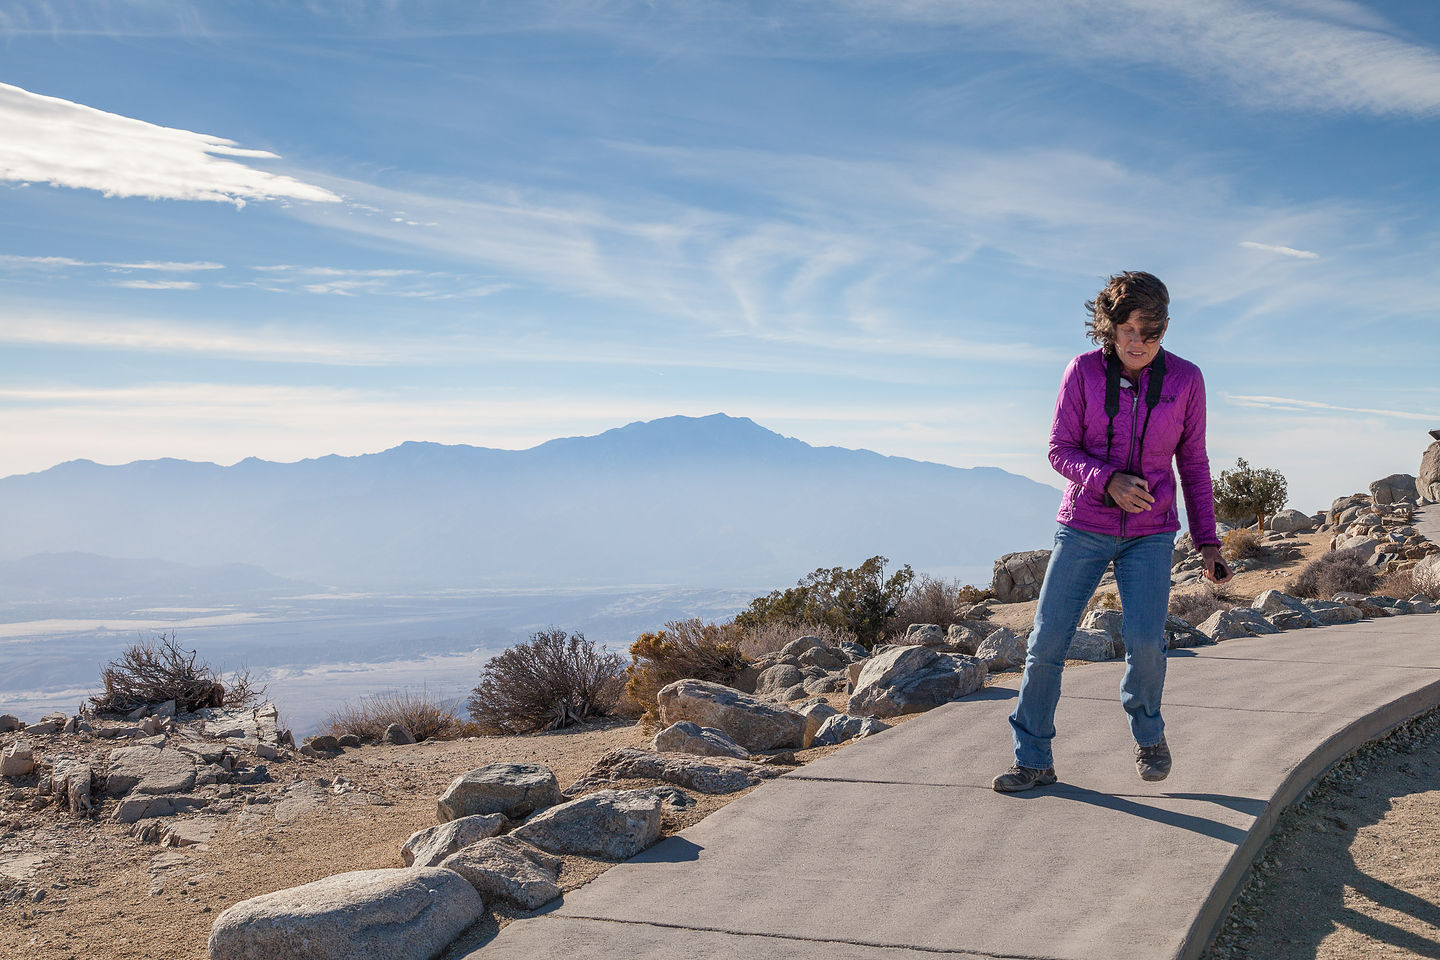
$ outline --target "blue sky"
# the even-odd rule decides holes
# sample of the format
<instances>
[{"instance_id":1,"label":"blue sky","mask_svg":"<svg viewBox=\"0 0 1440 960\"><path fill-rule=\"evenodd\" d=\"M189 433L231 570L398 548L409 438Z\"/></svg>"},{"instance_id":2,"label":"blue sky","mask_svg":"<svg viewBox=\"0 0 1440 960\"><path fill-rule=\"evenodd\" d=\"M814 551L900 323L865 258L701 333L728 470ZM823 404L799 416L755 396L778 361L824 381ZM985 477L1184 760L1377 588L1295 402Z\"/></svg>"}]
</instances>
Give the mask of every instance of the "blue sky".
<instances>
[{"instance_id":1,"label":"blue sky","mask_svg":"<svg viewBox=\"0 0 1440 960\"><path fill-rule=\"evenodd\" d=\"M1210 392L1210 452L1215 472L1238 456L1288 474L1294 505L1310 511L1389 472L1415 472L1430 428L1440 426L1440 185L1440 4L1314 0L1150 2L873 0L777 3L449 2L11 3L0 18L0 476L80 457L113 463L163 455L220 462L373 452L410 439L516 448L659 416L726 411L802 439L966 466L995 465L1054 484L1044 447L1060 371L1085 341L1082 304L1112 271L1146 268L1170 284L1173 320L1166 347L1202 365Z\"/></svg>"}]
</instances>

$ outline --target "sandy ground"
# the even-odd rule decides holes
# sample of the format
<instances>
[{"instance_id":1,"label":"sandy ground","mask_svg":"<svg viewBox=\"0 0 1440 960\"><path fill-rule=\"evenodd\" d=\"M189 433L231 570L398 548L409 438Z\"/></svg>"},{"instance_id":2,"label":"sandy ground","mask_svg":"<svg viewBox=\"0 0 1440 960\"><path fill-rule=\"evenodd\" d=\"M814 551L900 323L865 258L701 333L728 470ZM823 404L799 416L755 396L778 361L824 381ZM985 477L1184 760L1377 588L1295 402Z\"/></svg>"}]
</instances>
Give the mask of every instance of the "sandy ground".
<instances>
[{"instance_id":1,"label":"sandy ground","mask_svg":"<svg viewBox=\"0 0 1440 960\"><path fill-rule=\"evenodd\" d=\"M125 827L30 807L29 792L0 787L0 957L196 960L205 956L209 927L220 912L242 899L349 870L402 866L400 847L413 832L436 823L435 800L455 776L486 763L520 760L545 763L565 787L611 748L644 745L649 739L634 723L615 723L556 733L349 750L335 759L272 764L266 803L240 804L187 819L214 835L199 845L168 849L134 839ZM1440 957L1440 719L1433 717L1342 765L1302 804L1290 812L1212 952L1210 957ZM1300 562L1263 565L1238 575L1225 591L1239 598L1282 584ZM665 814L664 835L681 830L743 794L714 797L693 793L697 806ZM485 943L515 915L491 912L451 947L446 958L459 957ZM575 857L566 860L560 886L572 890L611 866L603 861ZM1003 605L992 619L1021 632L1029 629L1034 603ZM1295 540L1308 560L1326 549L1329 535L1313 535ZM799 752L796 758L806 763L843 746ZM844 695L830 695L830 701L843 710ZM1000 683L1019 678L1011 672L995 676ZM19 888L24 899L5 898Z\"/></svg>"}]
</instances>

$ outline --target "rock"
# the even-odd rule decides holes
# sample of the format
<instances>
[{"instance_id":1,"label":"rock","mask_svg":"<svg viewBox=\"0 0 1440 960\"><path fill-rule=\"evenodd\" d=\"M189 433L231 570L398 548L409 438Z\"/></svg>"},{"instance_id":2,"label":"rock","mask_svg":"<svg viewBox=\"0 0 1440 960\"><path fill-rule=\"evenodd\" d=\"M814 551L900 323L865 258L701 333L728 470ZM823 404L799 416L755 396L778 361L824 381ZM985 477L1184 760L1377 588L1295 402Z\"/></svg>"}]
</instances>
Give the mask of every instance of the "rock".
<instances>
[{"instance_id":1,"label":"rock","mask_svg":"<svg viewBox=\"0 0 1440 960\"><path fill-rule=\"evenodd\" d=\"M988 673L1023 667L1027 653L1028 646L1026 641L1007 628L1001 627L991 632L977 647L974 656L985 663Z\"/></svg>"},{"instance_id":2,"label":"rock","mask_svg":"<svg viewBox=\"0 0 1440 960\"><path fill-rule=\"evenodd\" d=\"M53 764L50 777L51 793L58 798L61 805L75 815L84 815L93 811L91 784L93 773L91 767L81 760L69 759L58 759Z\"/></svg>"},{"instance_id":3,"label":"rock","mask_svg":"<svg viewBox=\"0 0 1440 960\"><path fill-rule=\"evenodd\" d=\"M823 722L812 743L813 747L840 744L852 739L868 736L890 728L892 726L872 716L856 716L838 713Z\"/></svg>"},{"instance_id":4,"label":"rock","mask_svg":"<svg viewBox=\"0 0 1440 960\"><path fill-rule=\"evenodd\" d=\"M318 735L308 740L307 745L313 750L320 753L335 753L343 751L337 737L330 735Z\"/></svg>"},{"instance_id":5,"label":"rock","mask_svg":"<svg viewBox=\"0 0 1440 960\"><path fill-rule=\"evenodd\" d=\"M976 629L964 623L954 623L947 628L946 641L947 645L967 654L974 655L985 635Z\"/></svg>"},{"instance_id":6,"label":"rock","mask_svg":"<svg viewBox=\"0 0 1440 960\"><path fill-rule=\"evenodd\" d=\"M831 649L841 656L845 658L848 663L852 663L866 659L870 656L870 652L862 645L854 641L848 640L843 640Z\"/></svg>"},{"instance_id":7,"label":"rock","mask_svg":"<svg viewBox=\"0 0 1440 960\"><path fill-rule=\"evenodd\" d=\"M1124 649L1123 634L1123 611L1115 609L1096 608L1085 615L1080 625L1081 629L1098 630L1109 635L1118 650L1123 653Z\"/></svg>"},{"instance_id":8,"label":"rock","mask_svg":"<svg viewBox=\"0 0 1440 960\"><path fill-rule=\"evenodd\" d=\"M817 647L809 650L800 655L799 660L800 664L805 667L818 667L828 672L843 668L849 662L830 647Z\"/></svg>"},{"instance_id":9,"label":"rock","mask_svg":"<svg viewBox=\"0 0 1440 960\"><path fill-rule=\"evenodd\" d=\"M806 635L798 638L786 644L779 652L782 658L797 659L810 650L826 646L818 637Z\"/></svg>"},{"instance_id":10,"label":"rock","mask_svg":"<svg viewBox=\"0 0 1440 960\"><path fill-rule=\"evenodd\" d=\"M500 813L513 820L518 820L539 809L561 802L563 798L553 772L545 765L530 763L496 763L466 772L452 781L437 802L437 815L442 823L473 815Z\"/></svg>"},{"instance_id":11,"label":"rock","mask_svg":"<svg viewBox=\"0 0 1440 960\"><path fill-rule=\"evenodd\" d=\"M1306 621L1313 621L1310 611L1302 600L1274 589L1268 589L1261 592L1252 603L1252 608L1266 614L1294 613Z\"/></svg>"},{"instance_id":12,"label":"rock","mask_svg":"<svg viewBox=\"0 0 1440 960\"><path fill-rule=\"evenodd\" d=\"M562 860L514 837L508 835L479 841L462 849L445 859L441 866L458 874L471 884L485 902L503 901L525 910L533 910L559 897L562 893L557 884Z\"/></svg>"},{"instance_id":13,"label":"rock","mask_svg":"<svg viewBox=\"0 0 1440 960\"><path fill-rule=\"evenodd\" d=\"M601 790L538 812L508 835L555 854L593 856L617 861L628 859L650 846L658 839L661 825L661 799L646 790Z\"/></svg>"},{"instance_id":14,"label":"rock","mask_svg":"<svg viewBox=\"0 0 1440 960\"><path fill-rule=\"evenodd\" d=\"M402 847L402 859L406 866L426 867L439 866L444 859L457 851L478 841L498 835L505 830L509 822L502 813L467 816L426 828L412 834Z\"/></svg>"},{"instance_id":15,"label":"rock","mask_svg":"<svg viewBox=\"0 0 1440 960\"><path fill-rule=\"evenodd\" d=\"M1236 608L1217 611L1196 628L1214 641L1220 641L1245 637L1278 633L1277 628L1264 618L1260 612L1252 608Z\"/></svg>"},{"instance_id":16,"label":"rock","mask_svg":"<svg viewBox=\"0 0 1440 960\"><path fill-rule=\"evenodd\" d=\"M1096 662L1114 659L1123 654L1123 644L1116 641L1108 631L1082 628L1076 630L1066 654L1066 659Z\"/></svg>"},{"instance_id":17,"label":"rock","mask_svg":"<svg viewBox=\"0 0 1440 960\"><path fill-rule=\"evenodd\" d=\"M723 758L703 759L684 754L654 753L637 748L626 747L609 751L566 790L567 794L575 794L616 780L655 779L707 794L724 794L742 790L779 775L785 771L758 763Z\"/></svg>"},{"instance_id":18,"label":"rock","mask_svg":"<svg viewBox=\"0 0 1440 960\"><path fill-rule=\"evenodd\" d=\"M806 724L803 740L801 746L806 749L812 745L813 739L822 724L830 717L839 715L839 711L825 701L818 701L798 707L796 712L805 718Z\"/></svg>"},{"instance_id":19,"label":"rock","mask_svg":"<svg viewBox=\"0 0 1440 960\"><path fill-rule=\"evenodd\" d=\"M1317 624L1325 626L1356 622L1364 618L1364 614L1360 609L1346 604L1321 601L1314 601L1306 604L1310 615Z\"/></svg>"},{"instance_id":20,"label":"rock","mask_svg":"<svg viewBox=\"0 0 1440 960\"><path fill-rule=\"evenodd\" d=\"M848 687L845 671L838 671L833 674L829 674L813 679L807 679L802 686L804 693L809 696L814 696L832 693L844 693Z\"/></svg>"},{"instance_id":21,"label":"rock","mask_svg":"<svg viewBox=\"0 0 1440 960\"><path fill-rule=\"evenodd\" d=\"M1416 483L1418 494L1433 503L1440 500L1440 437L1435 442L1429 445L1422 456L1422 460L1417 474Z\"/></svg>"},{"instance_id":22,"label":"rock","mask_svg":"<svg viewBox=\"0 0 1440 960\"><path fill-rule=\"evenodd\" d=\"M690 721L680 721L664 729L653 738L653 749L659 752L672 752L704 756L719 756L740 759L748 759L749 751L739 745L720 729L703 727Z\"/></svg>"},{"instance_id":23,"label":"rock","mask_svg":"<svg viewBox=\"0 0 1440 960\"><path fill-rule=\"evenodd\" d=\"M63 726L63 722L46 719L30 725L25 728L28 733L37 736L47 736L59 732Z\"/></svg>"},{"instance_id":24,"label":"rock","mask_svg":"<svg viewBox=\"0 0 1440 960\"><path fill-rule=\"evenodd\" d=\"M416 739L409 729L398 723L392 723L386 728L381 737L381 743L389 745L407 745L416 743Z\"/></svg>"},{"instance_id":25,"label":"rock","mask_svg":"<svg viewBox=\"0 0 1440 960\"><path fill-rule=\"evenodd\" d=\"M1279 511L1267 520L1270 530L1281 533L1306 532L1314 529L1315 525L1313 518L1295 509L1287 508Z\"/></svg>"},{"instance_id":26,"label":"rock","mask_svg":"<svg viewBox=\"0 0 1440 960\"><path fill-rule=\"evenodd\" d=\"M1399 503L1416 503L1418 499L1417 477L1406 474L1394 474L1372 482L1369 486L1373 504L1384 505Z\"/></svg>"},{"instance_id":27,"label":"rock","mask_svg":"<svg viewBox=\"0 0 1440 960\"><path fill-rule=\"evenodd\" d=\"M799 747L802 741L805 724L804 719L791 710L781 708L720 684L685 678L670 684L660 690L657 697L662 721L667 725L683 720L722 730L741 746L752 752Z\"/></svg>"},{"instance_id":28,"label":"rock","mask_svg":"<svg viewBox=\"0 0 1440 960\"><path fill-rule=\"evenodd\" d=\"M146 818L163 817L192 812L203 808L209 804L208 797L191 794L151 795L143 794L131 794L123 798L117 803L110 816L109 821L119 824L130 824Z\"/></svg>"},{"instance_id":29,"label":"rock","mask_svg":"<svg viewBox=\"0 0 1440 960\"><path fill-rule=\"evenodd\" d=\"M754 692L758 696L767 696L776 694L786 690L798 684L802 684L806 678L798 667L783 663L778 663L762 671L758 676Z\"/></svg>"},{"instance_id":30,"label":"rock","mask_svg":"<svg viewBox=\"0 0 1440 960\"><path fill-rule=\"evenodd\" d=\"M9 746L0 756L0 776L13 777L25 777L35 770L35 763L32 750L28 745L17 741Z\"/></svg>"},{"instance_id":31,"label":"rock","mask_svg":"<svg viewBox=\"0 0 1440 960\"><path fill-rule=\"evenodd\" d=\"M904 640L904 644L919 644L929 646L939 646L944 644L946 640L945 633L938 624L910 624L907 628Z\"/></svg>"},{"instance_id":32,"label":"rock","mask_svg":"<svg viewBox=\"0 0 1440 960\"><path fill-rule=\"evenodd\" d=\"M988 671L983 660L965 655L940 653L925 646L908 646L893 649L872 657L861 671L849 700L848 713L863 716L891 716L922 711L967 695L981 688Z\"/></svg>"},{"instance_id":33,"label":"rock","mask_svg":"<svg viewBox=\"0 0 1440 960\"><path fill-rule=\"evenodd\" d=\"M999 601L1004 603L1021 602L1036 599L1043 581L1050 554L1047 549L1006 554L995 561L992 576L992 590Z\"/></svg>"},{"instance_id":34,"label":"rock","mask_svg":"<svg viewBox=\"0 0 1440 960\"><path fill-rule=\"evenodd\" d=\"M357 748L362 746L363 742L360 737L354 734L345 734L337 737L338 745L343 748Z\"/></svg>"},{"instance_id":35,"label":"rock","mask_svg":"<svg viewBox=\"0 0 1440 960\"><path fill-rule=\"evenodd\" d=\"M473 886L455 871L430 867L424 868L366 870L341 874L245 900L224 911L214 923L209 940L209 960L284 960L291 957L307 960L431 960L483 914L483 901Z\"/></svg>"},{"instance_id":36,"label":"rock","mask_svg":"<svg viewBox=\"0 0 1440 960\"><path fill-rule=\"evenodd\" d=\"M133 793L151 795L185 793L194 787L197 774L195 762L191 754L178 749L163 749L144 745L115 749L110 752L106 776L106 794L117 797Z\"/></svg>"},{"instance_id":37,"label":"rock","mask_svg":"<svg viewBox=\"0 0 1440 960\"><path fill-rule=\"evenodd\" d=\"M0 716L0 733L4 733L16 731L24 729L25 725L15 715L5 714Z\"/></svg>"},{"instance_id":38,"label":"rock","mask_svg":"<svg viewBox=\"0 0 1440 960\"><path fill-rule=\"evenodd\" d=\"M1182 618L1171 615L1167 617L1164 629L1167 637L1167 649L1179 649L1209 644L1213 642L1211 638L1197 630Z\"/></svg>"}]
</instances>

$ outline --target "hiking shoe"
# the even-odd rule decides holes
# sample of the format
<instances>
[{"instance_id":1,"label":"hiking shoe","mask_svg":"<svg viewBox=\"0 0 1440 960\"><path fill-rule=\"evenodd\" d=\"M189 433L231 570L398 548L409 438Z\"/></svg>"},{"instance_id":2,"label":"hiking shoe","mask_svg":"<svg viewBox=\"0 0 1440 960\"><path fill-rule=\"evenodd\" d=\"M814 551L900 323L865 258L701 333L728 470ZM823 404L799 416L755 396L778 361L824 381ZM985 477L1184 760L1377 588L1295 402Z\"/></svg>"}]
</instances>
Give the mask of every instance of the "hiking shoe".
<instances>
[{"instance_id":1,"label":"hiking shoe","mask_svg":"<svg viewBox=\"0 0 1440 960\"><path fill-rule=\"evenodd\" d=\"M1014 765L1006 772L994 778L992 782L993 789L998 792L1017 792L1055 783L1057 779L1053 767L1040 769Z\"/></svg>"},{"instance_id":2,"label":"hiking shoe","mask_svg":"<svg viewBox=\"0 0 1440 960\"><path fill-rule=\"evenodd\" d=\"M1137 769L1141 778L1146 781L1160 781L1165 779L1171 771L1172 757L1166 742L1163 738L1159 743L1148 746L1136 745L1135 751Z\"/></svg>"}]
</instances>

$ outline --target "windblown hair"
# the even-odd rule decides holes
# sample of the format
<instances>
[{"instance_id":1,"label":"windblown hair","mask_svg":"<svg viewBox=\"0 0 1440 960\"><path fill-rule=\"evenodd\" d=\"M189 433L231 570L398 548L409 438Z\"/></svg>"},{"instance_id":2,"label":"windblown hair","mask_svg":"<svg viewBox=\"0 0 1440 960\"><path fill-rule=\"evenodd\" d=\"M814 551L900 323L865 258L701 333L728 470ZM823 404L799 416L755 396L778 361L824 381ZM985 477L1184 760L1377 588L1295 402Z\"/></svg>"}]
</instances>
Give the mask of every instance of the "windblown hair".
<instances>
[{"instance_id":1,"label":"windblown hair","mask_svg":"<svg viewBox=\"0 0 1440 960\"><path fill-rule=\"evenodd\" d=\"M1163 332L1165 323L1168 319L1169 295L1166 286L1153 274L1137 271L1127 271L1110 277L1106 285L1094 299L1084 304L1089 317L1086 324L1090 339L1108 352L1114 352L1117 339L1116 328L1128 320L1132 312L1138 310L1142 313L1144 334L1147 340L1157 339Z\"/></svg>"}]
</instances>

